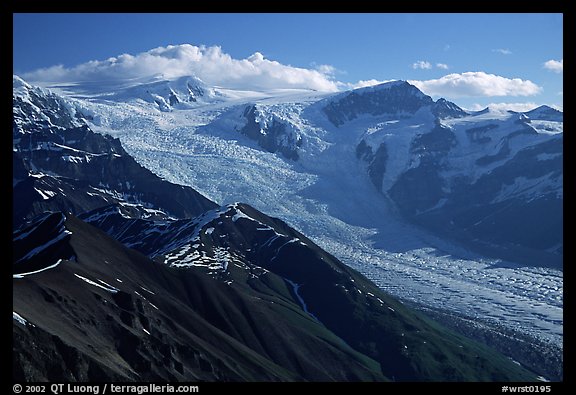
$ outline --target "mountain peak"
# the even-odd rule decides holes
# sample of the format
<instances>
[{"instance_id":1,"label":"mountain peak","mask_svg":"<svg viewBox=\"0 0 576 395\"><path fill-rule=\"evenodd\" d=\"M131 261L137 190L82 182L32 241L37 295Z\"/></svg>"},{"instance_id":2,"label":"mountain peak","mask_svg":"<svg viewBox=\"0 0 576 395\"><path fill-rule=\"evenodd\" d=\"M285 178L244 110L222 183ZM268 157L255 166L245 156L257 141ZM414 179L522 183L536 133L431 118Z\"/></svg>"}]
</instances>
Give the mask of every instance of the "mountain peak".
<instances>
[{"instance_id":1,"label":"mountain peak","mask_svg":"<svg viewBox=\"0 0 576 395\"><path fill-rule=\"evenodd\" d=\"M327 104L323 109L329 120L336 126L340 126L346 122L354 120L360 115L367 114L375 116L387 114L394 114L394 116L412 115L422 107L433 105L434 102L431 97L424 94L416 87L405 81L400 80L388 82L378 85L362 88L336 95L328 99Z\"/></svg>"},{"instance_id":2,"label":"mountain peak","mask_svg":"<svg viewBox=\"0 0 576 395\"><path fill-rule=\"evenodd\" d=\"M448 101L444 98L440 98L434 103L432 111L436 116L442 119L447 118L459 118L465 116L470 114L465 111L453 102Z\"/></svg>"},{"instance_id":3,"label":"mountain peak","mask_svg":"<svg viewBox=\"0 0 576 395\"><path fill-rule=\"evenodd\" d=\"M13 89L16 89L22 87L29 89L31 88L31 85L30 85L20 77L16 75L13 75Z\"/></svg>"},{"instance_id":4,"label":"mountain peak","mask_svg":"<svg viewBox=\"0 0 576 395\"><path fill-rule=\"evenodd\" d=\"M563 122L563 112L546 105L542 105L534 109L523 113L531 119L534 120L539 120L552 121Z\"/></svg>"},{"instance_id":5,"label":"mountain peak","mask_svg":"<svg viewBox=\"0 0 576 395\"><path fill-rule=\"evenodd\" d=\"M31 130L40 128L73 128L82 126L84 115L67 100L59 96L48 89L30 85L21 78L13 74L13 129L14 133L29 133ZM36 128L29 128L30 124L35 124Z\"/></svg>"},{"instance_id":6,"label":"mountain peak","mask_svg":"<svg viewBox=\"0 0 576 395\"><path fill-rule=\"evenodd\" d=\"M95 86L91 83L81 83L68 87L76 93L92 97L102 97L108 100L123 102L143 101L155 105L160 111L169 112L176 108L184 109L195 107L198 103L214 101L218 96L216 92L199 78L194 75L185 76L174 78L167 78L162 74L157 74L144 79L130 80L121 80L109 83L104 86Z\"/></svg>"},{"instance_id":7,"label":"mountain peak","mask_svg":"<svg viewBox=\"0 0 576 395\"><path fill-rule=\"evenodd\" d=\"M415 86L404 80L392 80L394 81L389 81L376 85L360 88L354 90L351 92L362 94L370 92L373 92L389 90L401 91L401 90L420 97L428 97Z\"/></svg>"}]
</instances>

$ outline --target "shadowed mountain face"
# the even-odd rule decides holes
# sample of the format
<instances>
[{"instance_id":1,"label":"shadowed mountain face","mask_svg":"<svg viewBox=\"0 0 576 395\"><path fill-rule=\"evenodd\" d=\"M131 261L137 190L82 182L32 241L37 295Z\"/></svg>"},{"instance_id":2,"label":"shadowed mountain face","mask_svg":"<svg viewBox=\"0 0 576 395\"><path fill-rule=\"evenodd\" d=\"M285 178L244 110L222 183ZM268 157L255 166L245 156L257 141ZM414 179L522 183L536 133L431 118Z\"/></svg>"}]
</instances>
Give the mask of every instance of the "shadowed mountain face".
<instances>
[{"instance_id":1,"label":"shadowed mountain face","mask_svg":"<svg viewBox=\"0 0 576 395\"><path fill-rule=\"evenodd\" d=\"M244 203L219 207L192 189L165 182L136 163L114 139L93 133L88 127L68 120L58 125L50 119L64 119L63 111L72 111L59 97L19 84L30 93L14 100L14 174L15 226L13 240L13 379L19 381L158 380L181 381L510 381L536 380L534 375L498 353L451 332L399 302L279 219L274 219Z\"/></svg>"},{"instance_id":2,"label":"shadowed mountain face","mask_svg":"<svg viewBox=\"0 0 576 395\"><path fill-rule=\"evenodd\" d=\"M450 332L407 308L384 293L362 276L344 265L280 221L268 217L245 205L224 208L198 220L192 233L182 232L171 240L173 249L151 260L75 217L52 214L15 233L20 254L31 259L41 252L44 266L35 265L32 270L26 259L14 262L14 312L21 320L14 320L14 378L21 380L215 380L221 381L268 380L358 381L389 380L522 380L533 377L505 358ZM37 241L36 233L39 228L53 239ZM39 242L60 247L38 249ZM158 224L150 223L147 230L152 230Z\"/></svg>"},{"instance_id":3,"label":"shadowed mountain face","mask_svg":"<svg viewBox=\"0 0 576 395\"><path fill-rule=\"evenodd\" d=\"M14 310L28 323L14 322L14 378L20 380L215 380L222 381L255 380L384 380L376 362L355 351L303 312L287 284L282 279L274 277L262 282L263 289L235 288L197 270L183 270L156 263L115 241L101 232L71 216L66 222L66 230L71 233L66 243L76 258L71 261L55 250L52 257L43 254L48 268L52 261L60 262L57 266L34 274L21 274L21 261L14 264L14 273L21 278L14 280ZM60 214L52 214L42 222L53 222L61 218Z\"/></svg>"}]
</instances>

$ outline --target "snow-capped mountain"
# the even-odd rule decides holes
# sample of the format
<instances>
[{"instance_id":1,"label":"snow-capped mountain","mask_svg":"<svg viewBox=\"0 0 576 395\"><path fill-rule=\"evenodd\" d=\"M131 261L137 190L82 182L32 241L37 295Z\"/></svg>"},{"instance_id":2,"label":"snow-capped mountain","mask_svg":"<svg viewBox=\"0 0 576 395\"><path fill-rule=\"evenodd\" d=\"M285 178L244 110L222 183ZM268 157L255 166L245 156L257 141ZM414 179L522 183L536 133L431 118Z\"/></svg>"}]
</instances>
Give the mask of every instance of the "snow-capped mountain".
<instances>
[{"instance_id":1,"label":"snow-capped mountain","mask_svg":"<svg viewBox=\"0 0 576 395\"><path fill-rule=\"evenodd\" d=\"M13 76L13 134L16 135L29 133L28 128L33 127L36 129L48 129L52 127L69 128L79 127L83 124L82 119L82 114L75 110L74 105L50 91L39 87L32 86L17 76Z\"/></svg>"},{"instance_id":2,"label":"snow-capped mountain","mask_svg":"<svg viewBox=\"0 0 576 395\"><path fill-rule=\"evenodd\" d=\"M300 164L307 170L326 172L321 168L316 170L318 158L331 151L355 149L356 156L334 156L333 161L349 161L349 167L354 168L360 162L372 183L406 219L487 256L537 266L562 267L563 174L562 161L563 145L562 112L544 106L526 113L486 111L475 113L464 111L455 104L442 99L435 101L408 83L398 81L315 99L315 103L267 102L235 106L218 115L214 121L198 128L200 133L222 136L222 131L244 134L263 149Z\"/></svg>"},{"instance_id":3,"label":"snow-capped mountain","mask_svg":"<svg viewBox=\"0 0 576 395\"><path fill-rule=\"evenodd\" d=\"M113 203L120 203L145 217L192 216L214 207L213 203L189 187L167 183L137 163L122 147L118 139L92 132L73 105L51 92L32 87L19 79L15 78L13 121L13 167L14 171L13 190L14 204L13 217L16 224L48 210L58 210L66 212L82 212Z\"/></svg>"},{"instance_id":4,"label":"snow-capped mountain","mask_svg":"<svg viewBox=\"0 0 576 395\"><path fill-rule=\"evenodd\" d=\"M393 119L406 118L412 116L424 107L429 107L433 114L441 118L451 118L467 115L464 111L454 104L443 99L434 102L431 97L424 94L416 87L404 81L395 81L375 86L358 89L340 94L325 100L322 110L333 125L340 126L359 117L369 115L375 116L390 115Z\"/></svg>"},{"instance_id":5,"label":"snow-capped mountain","mask_svg":"<svg viewBox=\"0 0 576 395\"><path fill-rule=\"evenodd\" d=\"M107 83L86 81L73 84L65 84L53 86L59 91L72 93L83 97L89 96L94 100L105 102L110 101L119 101L148 104L160 111L167 112L177 109L186 109L193 108L206 103L217 102L222 95L219 91L208 86L196 76L189 76L172 79L166 79L162 74L149 77L126 80L111 81ZM18 77L13 78L22 81L18 83L25 87L25 83Z\"/></svg>"},{"instance_id":6,"label":"snow-capped mountain","mask_svg":"<svg viewBox=\"0 0 576 395\"><path fill-rule=\"evenodd\" d=\"M65 180L76 189L80 174L87 174L90 186L75 197L62 200L78 202L95 187L108 197L93 204L77 204L73 207L39 207L33 214L49 209L75 213L118 240L173 269L194 268L218 281L229 281L227 269L243 268L248 277L282 269L273 265L284 252L290 262L299 261L309 254L297 249L321 247L369 277L384 290L425 307L456 313L469 323L469 316L501 340L501 350L515 348L514 358L531 366L542 363L532 358L536 350L553 350L538 355L547 360L547 377L560 377L557 348L562 346L562 272L556 268L531 267L524 258L506 256L507 261L486 259L487 254L499 257L500 250L483 250L466 239L457 239L454 234L437 232L441 224L424 222L428 215L460 204L458 215L469 209L463 187L457 193L444 187L465 175L470 185L491 166L490 172L510 162L494 188L496 195L529 200L548 187L561 203L562 177L555 167L562 134L562 118L546 109L522 114L488 112L470 113L445 100L435 101L404 81L334 95L301 91L266 93L227 92L216 100L200 100L189 106L170 105L170 112L163 111L158 102L135 95L114 94L110 87L96 92L71 86L57 88L66 93L63 108L77 116L73 128L85 129L113 147L117 140L94 133L90 129L119 138L118 147L95 150L76 144L70 130L43 122L48 126L33 129L43 137L23 140L20 132L14 132L15 172L15 192L24 180ZM130 157L165 180L137 195L130 193L130 178L155 179L153 174L136 172L114 184L120 173L108 173L115 164L111 161L88 161L63 170L58 166L65 156L86 158L106 152L109 158ZM299 309L324 320L313 306L324 298L309 300L304 267L302 273L278 274L292 287L291 296ZM549 163L541 170L550 182L536 183L533 192L500 193L510 179L531 179L536 174L523 171L537 157ZM165 181L193 187L222 207L188 192L196 201L187 213L167 208L176 186ZM44 184L35 198L45 203L69 194L64 187L48 189ZM281 218L300 232L270 222L254 209L233 202L245 201L259 210ZM497 141L506 141L511 151L482 167L482 158L493 156ZM414 169L420 178L414 181L440 182L442 188L423 187L412 193ZM485 134L466 131L494 123L498 125ZM558 257L562 248L544 251L545 256ZM155 202L146 193L165 191ZM536 136L514 131L535 129ZM430 167L430 177L417 173ZM46 151L39 157L31 146ZM20 96L18 87L15 81L15 98ZM486 204L479 198L472 205ZM23 220L34 215L19 214ZM466 247L483 252L481 256ZM489 240L493 244L510 242Z\"/></svg>"},{"instance_id":7,"label":"snow-capped mountain","mask_svg":"<svg viewBox=\"0 0 576 395\"><path fill-rule=\"evenodd\" d=\"M371 179L376 188L391 199L405 217L442 235L459 241L489 256L534 265L562 267L563 175L562 159L563 154L562 113L547 107L541 107L527 113L496 113L489 111L482 114L467 114L451 105L452 113L442 112L447 118L437 116L423 123L417 118L403 119L396 114L390 119L373 127L362 136L357 148L357 156L365 162ZM431 105L431 112L436 116L435 107Z\"/></svg>"},{"instance_id":8,"label":"snow-capped mountain","mask_svg":"<svg viewBox=\"0 0 576 395\"><path fill-rule=\"evenodd\" d=\"M151 104L155 106L161 111L171 111L174 109L183 109L192 108L200 104L217 100L219 94L209 87L202 81L196 77L192 76L188 77L183 77L173 80L169 80L165 79L160 76L144 83L140 82L120 88L114 88L114 92L106 92L97 96L100 100L125 101L143 101Z\"/></svg>"}]
</instances>

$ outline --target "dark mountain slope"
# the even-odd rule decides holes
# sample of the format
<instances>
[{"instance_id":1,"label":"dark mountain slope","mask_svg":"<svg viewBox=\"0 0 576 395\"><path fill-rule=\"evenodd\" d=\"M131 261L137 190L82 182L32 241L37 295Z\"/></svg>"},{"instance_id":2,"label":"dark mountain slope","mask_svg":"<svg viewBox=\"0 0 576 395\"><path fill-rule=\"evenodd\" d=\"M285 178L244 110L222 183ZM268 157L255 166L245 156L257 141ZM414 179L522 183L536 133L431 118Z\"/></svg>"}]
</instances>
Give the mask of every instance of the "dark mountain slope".
<instances>
[{"instance_id":1,"label":"dark mountain slope","mask_svg":"<svg viewBox=\"0 0 576 395\"><path fill-rule=\"evenodd\" d=\"M14 311L29 322L26 326L14 320L13 376L15 380L189 380L247 381L309 380L383 380L377 363L354 351L334 335L302 313L283 283L271 284L268 300L235 289L199 271L177 269L153 262L139 253L128 249L92 227L70 216L65 223L69 235L68 246L74 251L75 261L63 259L57 267L14 279ZM53 256L44 255L47 268L64 257L55 250ZM55 213L43 220L56 224L61 215ZM226 334L216 324L228 331L236 330L238 340ZM283 357L281 366L270 359Z\"/></svg>"},{"instance_id":2,"label":"dark mountain slope","mask_svg":"<svg viewBox=\"0 0 576 395\"><path fill-rule=\"evenodd\" d=\"M158 261L171 266L181 268L182 273L201 270L242 294L252 295L264 301L274 301L275 308L289 300L297 304L297 310L292 306L281 315L300 320L299 326L316 331L318 327L325 328L341 339L330 338L329 343L343 340L353 349L378 362L384 375L393 380L492 380L529 379L530 375L525 373L507 359L484 347L451 333L387 295L363 276L345 265L280 220L271 218L244 204L234 204L208 213L198 219L177 221L164 225L141 219L130 219L111 209L86 214L87 219L134 248L144 251ZM213 324L244 343L269 355L282 366L285 361L277 354L273 343L267 343L266 331L272 331L275 340L283 336L273 324L265 331L266 319L257 319L258 326L236 325L262 306L253 306L231 320L230 310L214 308L205 298L206 293L195 288L193 297L188 301ZM135 234L143 235L136 241ZM231 300L230 306L238 304Z\"/></svg>"}]
</instances>

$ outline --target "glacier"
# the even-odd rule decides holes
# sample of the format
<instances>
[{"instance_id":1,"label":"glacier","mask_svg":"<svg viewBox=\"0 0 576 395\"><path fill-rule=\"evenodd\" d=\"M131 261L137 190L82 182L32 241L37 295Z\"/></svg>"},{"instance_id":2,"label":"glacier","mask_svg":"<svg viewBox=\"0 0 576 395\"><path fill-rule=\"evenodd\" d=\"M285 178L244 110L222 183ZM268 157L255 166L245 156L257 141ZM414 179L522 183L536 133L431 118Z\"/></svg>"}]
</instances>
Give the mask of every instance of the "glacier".
<instances>
[{"instance_id":1,"label":"glacier","mask_svg":"<svg viewBox=\"0 0 576 395\"><path fill-rule=\"evenodd\" d=\"M220 205L243 201L268 214L282 219L347 264L360 271L383 289L407 302L457 313L483 324L516 331L562 348L563 334L563 272L559 268L530 266L482 256L403 220L390 199L375 188L361 161L357 159L356 146L362 138L375 143L385 138L395 159L383 178L383 188L390 187L396 176L413 165L405 154L412 137L434 127L434 119L429 111L418 110L411 114L358 114L337 126L330 122L322 110L322 101L335 95L305 90L286 90L270 92L247 92L216 88L207 100L199 100L168 111L166 106L155 106L153 101L138 96L94 94L88 89L67 86L53 88L68 98L70 105L91 116L87 120L93 130L118 137L127 151L142 165L170 182L191 186ZM259 113L258 124L264 126L276 119L285 123L300 136L303 142L298 151L298 161L262 148L255 140L239 132L246 123L242 116L248 106L255 106ZM457 129L468 123L506 122L517 115L505 112L487 111L480 114L445 120L445 126ZM562 132L561 122L538 120L534 122L541 133L551 135ZM143 90L125 89L129 93Z\"/></svg>"}]
</instances>

